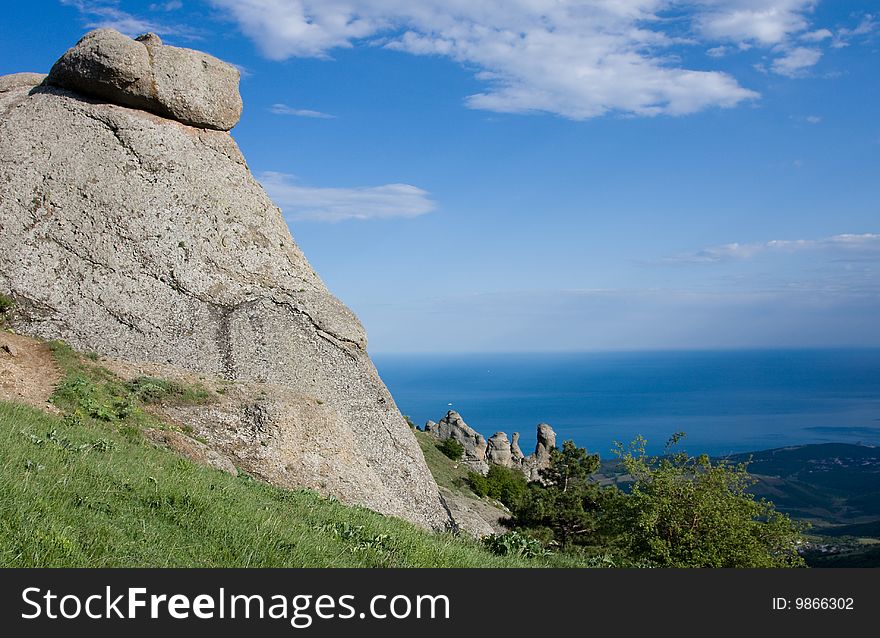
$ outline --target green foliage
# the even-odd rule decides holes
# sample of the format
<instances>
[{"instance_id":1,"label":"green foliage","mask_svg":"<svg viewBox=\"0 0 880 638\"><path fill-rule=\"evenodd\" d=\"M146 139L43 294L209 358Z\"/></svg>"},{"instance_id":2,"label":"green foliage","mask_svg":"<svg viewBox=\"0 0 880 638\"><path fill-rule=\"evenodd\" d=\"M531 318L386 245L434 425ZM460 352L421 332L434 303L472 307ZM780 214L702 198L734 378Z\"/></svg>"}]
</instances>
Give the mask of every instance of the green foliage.
<instances>
[{"instance_id":1,"label":"green foliage","mask_svg":"<svg viewBox=\"0 0 880 638\"><path fill-rule=\"evenodd\" d=\"M10 297L4 294L0 293L0 329L6 325L8 315L14 306L14 300Z\"/></svg>"},{"instance_id":2,"label":"green foliage","mask_svg":"<svg viewBox=\"0 0 880 638\"><path fill-rule=\"evenodd\" d=\"M8 312L14 307L14 300L10 297L4 294L0 293L0 315L6 314Z\"/></svg>"},{"instance_id":3,"label":"green foliage","mask_svg":"<svg viewBox=\"0 0 880 638\"><path fill-rule=\"evenodd\" d=\"M551 554L550 550L546 549L540 541L517 531L512 531L499 535L488 535L481 538L481 543L492 553L499 556L515 556L527 558L543 557Z\"/></svg>"},{"instance_id":4,"label":"green foliage","mask_svg":"<svg viewBox=\"0 0 880 638\"><path fill-rule=\"evenodd\" d=\"M141 401L148 404L159 403L192 404L203 404L209 402L212 397L210 391L200 384L190 385L171 380L152 377L139 377L126 384L129 391Z\"/></svg>"},{"instance_id":5,"label":"green foliage","mask_svg":"<svg viewBox=\"0 0 880 638\"><path fill-rule=\"evenodd\" d=\"M453 438L447 438L436 446L445 456L454 461L457 461L461 459L464 453L464 448L462 444Z\"/></svg>"},{"instance_id":6,"label":"green foliage","mask_svg":"<svg viewBox=\"0 0 880 638\"><path fill-rule=\"evenodd\" d=\"M600 487L590 476L599 468L599 455L591 455L571 441L564 441L562 449L555 448L551 450L549 466L539 472L543 481L530 483L524 496L513 509L515 526L522 528L530 528L549 536L549 543L568 549L575 545L595 544L600 527L601 510L610 497L612 489Z\"/></svg>"},{"instance_id":7,"label":"green foliage","mask_svg":"<svg viewBox=\"0 0 880 638\"><path fill-rule=\"evenodd\" d=\"M416 430L417 428L416 424L412 421L411 417L407 415L403 415L403 418L407 424L411 429Z\"/></svg>"},{"instance_id":8,"label":"green foliage","mask_svg":"<svg viewBox=\"0 0 880 638\"><path fill-rule=\"evenodd\" d=\"M468 483L475 494L481 497L488 497L501 502L509 508L513 509L518 505L528 490L527 481L523 474L519 470L502 466L495 464L491 464L487 475L484 476L475 472L470 472L467 479Z\"/></svg>"},{"instance_id":9,"label":"green foliage","mask_svg":"<svg viewBox=\"0 0 880 638\"><path fill-rule=\"evenodd\" d=\"M631 557L665 567L789 567L804 565L797 551L801 541L800 529L788 516L776 511L772 503L757 499L746 490L754 481L749 475L745 464L734 465L723 461L714 463L705 455L694 457L674 449L683 435L679 433L670 439L666 454L658 458L646 457L645 440L640 437L626 449L618 444L617 453L634 481L629 494L619 494L614 500L607 522L614 527L620 544Z\"/></svg>"}]
</instances>

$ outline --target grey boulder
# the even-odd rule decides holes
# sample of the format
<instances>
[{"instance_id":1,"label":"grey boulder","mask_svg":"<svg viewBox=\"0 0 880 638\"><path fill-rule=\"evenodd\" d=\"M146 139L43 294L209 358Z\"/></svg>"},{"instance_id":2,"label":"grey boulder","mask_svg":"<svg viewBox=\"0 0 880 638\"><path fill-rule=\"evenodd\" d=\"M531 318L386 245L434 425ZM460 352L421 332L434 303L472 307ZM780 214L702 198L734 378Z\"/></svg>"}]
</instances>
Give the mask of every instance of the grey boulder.
<instances>
[{"instance_id":1,"label":"grey boulder","mask_svg":"<svg viewBox=\"0 0 880 638\"><path fill-rule=\"evenodd\" d=\"M112 29L103 28L89 32L57 61L49 73L46 83L117 104L148 111L192 126L230 131L240 119L243 104L238 89L240 74L236 68L206 53L162 44L160 38L154 34L147 34L134 40Z\"/></svg>"}]
</instances>

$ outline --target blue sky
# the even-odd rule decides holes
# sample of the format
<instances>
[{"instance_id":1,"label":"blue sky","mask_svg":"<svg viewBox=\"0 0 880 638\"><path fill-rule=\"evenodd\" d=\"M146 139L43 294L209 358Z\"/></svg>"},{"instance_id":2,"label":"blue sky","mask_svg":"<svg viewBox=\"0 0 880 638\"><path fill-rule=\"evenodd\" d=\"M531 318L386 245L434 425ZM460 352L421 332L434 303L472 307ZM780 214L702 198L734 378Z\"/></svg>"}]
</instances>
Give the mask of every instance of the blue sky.
<instances>
[{"instance_id":1,"label":"blue sky","mask_svg":"<svg viewBox=\"0 0 880 638\"><path fill-rule=\"evenodd\" d=\"M333 292L354 308L366 326L372 352L556 351L622 349L834 346L880 346L880 8L875 1L745 0L628 0L476 2L472 0L190 0L163 2L51 0L7 3L0 31L0 73L47 70L58 56L92 26L113 26L131 35L156 30L167 43L205 50L240 67L245 113L233 133L255 173L285 213L295 238Z\"/></svg>"}]
</instances>

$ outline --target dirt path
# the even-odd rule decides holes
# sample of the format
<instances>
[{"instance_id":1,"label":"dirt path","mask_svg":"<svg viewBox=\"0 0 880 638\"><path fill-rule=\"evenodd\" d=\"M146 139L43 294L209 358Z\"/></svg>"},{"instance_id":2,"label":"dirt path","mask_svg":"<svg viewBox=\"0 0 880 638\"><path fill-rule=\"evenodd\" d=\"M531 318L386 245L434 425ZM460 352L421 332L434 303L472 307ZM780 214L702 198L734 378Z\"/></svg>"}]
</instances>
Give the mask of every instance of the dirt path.
<instances>
[{"instance_id":1,"label":"dirt path","mask_svg":"<svg viewBox=\"0 0 880 638\"><path fill-rule=\"evenodd\" d=\"M58 413L57 409L47 401L61 377L61 373L48 346L44 343L31 338L6 332L0 332L0 399L28 404L53 413Z\"/></svg>"}]
</instances>

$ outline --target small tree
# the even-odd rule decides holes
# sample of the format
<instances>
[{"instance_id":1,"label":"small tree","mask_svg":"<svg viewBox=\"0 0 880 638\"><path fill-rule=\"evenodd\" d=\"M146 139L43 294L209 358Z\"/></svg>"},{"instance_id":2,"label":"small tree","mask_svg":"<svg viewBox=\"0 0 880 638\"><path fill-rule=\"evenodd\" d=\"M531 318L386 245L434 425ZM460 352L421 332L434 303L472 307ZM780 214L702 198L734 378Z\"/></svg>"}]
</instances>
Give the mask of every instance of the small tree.
<instances>
[{"instance_id":1,"label":"small tree","mask_svg":"<svg viewBox=\"0 0 880 638\"><path fill-rule=\"evenodd\" d=\"M671 438L663 457L651 458L645 455L646 440L639 437L626 449L618 443L616 451L627 471L634 480L630 492L615 499L606 522L614 527L622 545L632 558L665 567L791 567L805 564L796 551L801 539L799 527L786 515L776 511L772 503L755 497L746 490L755 482L743 464L734 465L724 461L712 462L706 454L696 457L673 450L684 434L678 433Z\"/></svg>"},{"instance_id":2,"label":"small tree","mask_svg":"<svg viewBox=\"0 0 880 638\"><path fill-rule=\"evenodd\" d=\"M590 476L599 468L599 456L588 454L584 448L578 448L573 441L564 441L562 449L551 449L549 466L540 471L542 481L529 484L529 490L514 511L513 524L517 527L530 529L563 547L592 542L599 527L598 521L602 504L606 499L607 490L600 487Z\"/></svg>"},{"instance_id":3,"label":"small tree","mask_svg":"<svg viewBox=\"0 0 880 638\"><path fill-rule=\"evenodd\" d=\"M461 459L464 453L464 446L458 441L452 438L447 438L436 446L442 453L453 461L457 461Z\"/></svg>"}]
</instances>

